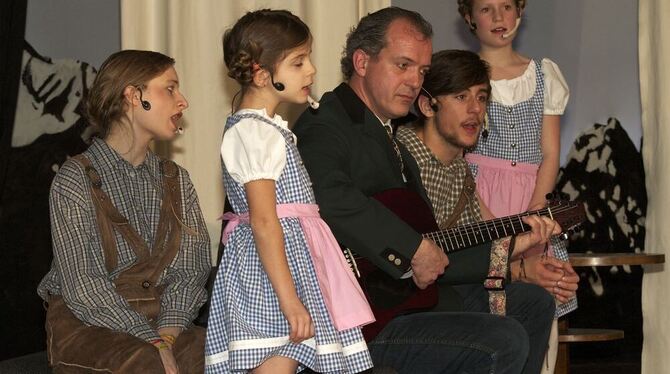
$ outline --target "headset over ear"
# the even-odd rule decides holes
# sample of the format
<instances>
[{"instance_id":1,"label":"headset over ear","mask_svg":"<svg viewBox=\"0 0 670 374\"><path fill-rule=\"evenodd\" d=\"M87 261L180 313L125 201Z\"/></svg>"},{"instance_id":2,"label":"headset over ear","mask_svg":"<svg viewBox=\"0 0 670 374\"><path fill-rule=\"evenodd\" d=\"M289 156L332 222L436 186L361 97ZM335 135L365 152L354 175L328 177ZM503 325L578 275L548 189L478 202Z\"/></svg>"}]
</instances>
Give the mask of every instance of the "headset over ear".
<instances>
[{"instance_id":1,"label":"headset over ear","mask_svg":"<svg viewBox=\"0 0 670 374\"><path fill-rule=\"evenodd\" d=\"M421 89L427 96L429 98L430 106L430 107L432 111L437 113L439 110L439 108L437 104L438 103L436 98L434 97L422 86Z\"/></svg>"},{"instance_id":2,"label":"headset over ear","mask_svg":"<svg viewBox=\"0 0 670 374\"><path fill-rule=\"evenodd\" d=\"M149 101L145 100L142 99L143 92L141 88L139 87L137 87L137 89L140 93L140 97L139 98L142 106L145 111L149 111L151 109L151 105Z\"/></svg>"}]
</instances>

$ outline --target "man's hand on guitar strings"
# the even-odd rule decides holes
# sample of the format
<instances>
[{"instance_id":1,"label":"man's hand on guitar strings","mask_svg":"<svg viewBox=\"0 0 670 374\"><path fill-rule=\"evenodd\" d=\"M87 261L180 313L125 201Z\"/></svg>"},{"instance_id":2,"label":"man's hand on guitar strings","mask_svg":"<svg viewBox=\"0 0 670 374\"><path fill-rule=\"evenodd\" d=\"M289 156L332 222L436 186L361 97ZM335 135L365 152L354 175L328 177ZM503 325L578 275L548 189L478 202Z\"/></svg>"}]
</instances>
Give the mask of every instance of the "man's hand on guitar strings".
<instances>
[{"instance_id":1,"label":"man's hand on guitar strings","mask_svg":"<svg viewBox=\"0 0 670 374\"><path fill-rule=\"evenodd\" d=\"M522 217L523 222L531 227L531 231L518 235L515 242L514 249L513 258L516 258L527 250L537 245L546 243L550 238L551 236L559 234L561 231L561 227L556 221L544 216L531 215Z\"/></svg>"}]
</instances>

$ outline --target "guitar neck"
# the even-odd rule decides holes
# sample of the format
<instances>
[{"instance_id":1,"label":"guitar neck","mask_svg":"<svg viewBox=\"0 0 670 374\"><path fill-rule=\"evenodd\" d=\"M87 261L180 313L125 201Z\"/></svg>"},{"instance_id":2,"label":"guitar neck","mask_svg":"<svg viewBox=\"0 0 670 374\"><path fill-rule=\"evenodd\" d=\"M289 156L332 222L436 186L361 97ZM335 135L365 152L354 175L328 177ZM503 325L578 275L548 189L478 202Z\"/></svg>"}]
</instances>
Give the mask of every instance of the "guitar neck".
<instances>
[{"instance_id":1,"label":"guitar neck","mask_svg":"<svg viewBox=\"0 0 670 374\"><path fill-rule=\"evenodd\" d=\"M447 253L453 252L513 235L529 231L531 227L522 222L522 217L534 215L545 216L552 216L551 212L549 208L539 210L524 212L524 213L455 227L445 230L432 232L423 234L423 237L432 240Z\"/></svg>"}]
</instances>

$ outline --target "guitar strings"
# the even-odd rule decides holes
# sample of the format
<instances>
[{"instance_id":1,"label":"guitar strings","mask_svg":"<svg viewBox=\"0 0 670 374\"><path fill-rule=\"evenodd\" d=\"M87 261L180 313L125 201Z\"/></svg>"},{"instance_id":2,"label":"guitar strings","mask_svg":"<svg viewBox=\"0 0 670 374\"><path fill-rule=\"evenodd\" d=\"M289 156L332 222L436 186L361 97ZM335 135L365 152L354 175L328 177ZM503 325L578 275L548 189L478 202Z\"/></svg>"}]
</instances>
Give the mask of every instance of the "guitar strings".
<instances>
[{"instance_id":1,"label":"guitar strings","mask_svg":"<svg viewBox=\"0 0 670 374\"><path fill-rule=\"evenodd\" d=\"M451 244L451 248L443 248L447 253L464 247L473 245L473 238L476 245L480 242L478 238L480 236L483 242L487 241L485 235L488 235L489 240L493 240L492 232L494 231L498 238L514 235L518 232L525 232L524 225L527 226L521 219L521 217L535 215L554 216L566 211L572 210L576 206L570 206L560 205L553 208L546 208L539 210L523 213L516 215L498 218L487 221L482 221L450 229L434 232L424 234L423 236L434 241L446 244ZM499 224L501 231L506 235L501 235L499 228ZM512 233L508 234L508 228Z\"/></svg>"},{"instance_id":2,"label":"guitar strings","mask_svg":"<svg viewBox=\"0 0 670 374\"><path fill-rule=\"evenodd\" d=\"M489 240L494 240L491 234L494 229L498 238L512 235L506 230L509 229L514 235L517 231L524 232L528 230L523 227L525 225L521 220L521 216L542 215L547 208L539 211L527 212L519 215L499 218L493 220L480 222L440 232L429 233L424 236L446 244L447 239L452 248L446 248L451 251L470 245L476 244L480 242L478 238L479 236L483 241L487 241L485 235L489 235ZM560 206L555 209L553 213L560 213L571 208L561 208ZM505 235L501 235L495 221L502 224L501 229ZM456 241L456 246L453 245Z\"/></svg>"}]
</instances>

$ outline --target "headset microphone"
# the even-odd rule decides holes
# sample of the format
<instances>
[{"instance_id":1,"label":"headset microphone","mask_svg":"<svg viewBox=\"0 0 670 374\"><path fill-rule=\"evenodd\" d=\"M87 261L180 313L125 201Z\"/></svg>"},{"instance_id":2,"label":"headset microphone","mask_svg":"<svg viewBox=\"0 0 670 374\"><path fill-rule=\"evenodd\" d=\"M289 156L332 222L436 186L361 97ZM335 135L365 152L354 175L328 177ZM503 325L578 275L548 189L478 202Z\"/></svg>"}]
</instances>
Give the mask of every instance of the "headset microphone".
<instances>
[{"instance_id":1,"label":"headset microphone","mask_svg":"<svg viewBox=\"0 0 670 374\"><path fill-rule=\"evenodd\" d=\"M422 86L421 89L429 98L430 106L432 110L432 111L437 113L439 110L439 108L437 104L437 99L435 98Z\"/></svg>"},{"instance_id":2,"label":"headset microphone","mask_svg":"<svg viewBox=\"0 0 670 374\"><path fill-rule=\"evenodd\" d=\"M483 139L487 139L489 135L489 119L488 114L489 113L485 112L484 123L484 128L481 135L482 135Z\"/></svg>"},{"instance_id":3,"label":"headset microphone","mask_svg":"<svg viewBox=\"0 0 670 374\"><path fill-rule=\"evenodd\" d=\"M284 84L280 82L275 82L273 78L273 74L270 74L271 81L274 88L278 91L283 91L285 88Z\"/></svg>"},{"instance_id":4,"label":"headset microphone","mask_svg":"<svg viewBox=\"0 0 670 374\"><path fill-rule=\"evenodd\" d=\"M315 110L319 108L320 104L320 103L308 95L307 97L307 101L310 107Z\"/></svg>"},{"instance_id":5,"label":"headset microphone","mask_svg":"<svg viewBox=\"0 0 670 374\"><path fill-rule=\"evenodd\" d=\"M140 93L140 99L139 97L142 106L145 111L149 111L151 108L151 104L147 100L143 100L142 96L143 94L142 90L139 87L137 88Z\"/></svg>"},{"instance_id":6,"label":"headset microphone","mask_svg":"<svg viewBox=\"0 0 670 374\"><path fill-rule=\"evenodd\" d=\"M518 16L516 20L515 26L513 29L506 33L502 35L502 38L506 39L514 35L516 32L520 24L521 20L520 16L519 18Z\"/></svg>"}]
</instances>

